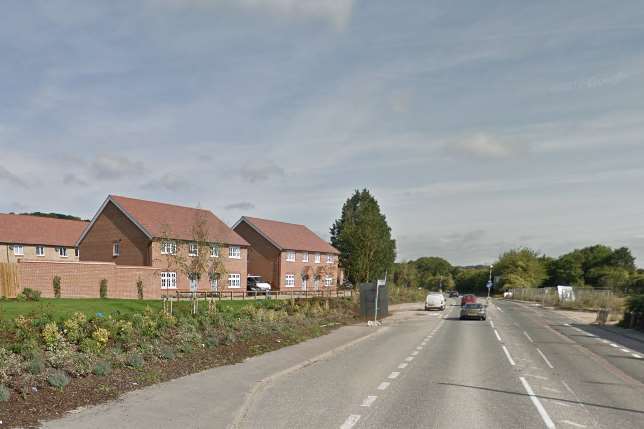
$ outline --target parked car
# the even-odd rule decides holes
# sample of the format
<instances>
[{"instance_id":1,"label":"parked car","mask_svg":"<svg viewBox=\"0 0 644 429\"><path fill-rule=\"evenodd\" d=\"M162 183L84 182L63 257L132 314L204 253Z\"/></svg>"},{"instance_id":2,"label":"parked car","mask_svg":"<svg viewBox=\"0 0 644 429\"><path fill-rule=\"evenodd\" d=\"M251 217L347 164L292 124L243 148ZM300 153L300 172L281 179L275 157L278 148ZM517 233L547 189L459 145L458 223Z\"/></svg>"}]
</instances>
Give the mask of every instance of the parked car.
<instances>
[{"instance_id":1,"label":"parked car","mask_svg":"<svg viewBox=\"0 0 644 429\"><path fill-rule=\"evenodd\" d=\"M260 293L266 294L270 293L271 289L271 285L267 282L260 276L254 275L248 275L247 278L247 291L258 292L262 292Z\"/></svg>"},{"instance_id":2,"label":"parked car","mask_svg":"<svg viewBox=\"0 0 644 429\"><path fill-rule=\"evenodd\" d=\"M426 296L425 307L425 311L428 311L432 309L437 309L441 311L445 309L445 299L442 293L438 292L431 292Z\"/></svg>"},{"instance_id":3,"label":"parked car","mask_svg":"<svg viewBox=\"0 0 644 429\"><path fill-rule=\"evenodd\" d=\"M473 304L477 302L477 297L474 295L470 294L466 294L461 297L461 306L463 306L467 304Z\"/></svg>"},{"instance_id":4,"label":"parked car","mask_svg":"<svg viewBox=\"0 0 644 429\"><path fill-rule=\"evenodd\" d=\"M513 293L510 291L506 291L505 293L504 291L503 297L509 299L511 299L513 297Z\"/></svg>"},{"instance_id":5,"label":"parked car","mask_svg":"<svg viewBox=\"0 0 644 429\"><path fill-rule=\"evenodd\" d=\"M459 295L458 291L454 290L453 290L449 292L449 296L450 298L454 297L458 297Z\"/></svg>"},{"instance_id":6,"label":"parked car","mask_svg":"<svg viewBox=\"0 0 644 429\"><path fill-rule=\"evenodd\" d=\"M486 320L486 306L482 304L478 303L468 303L461 308L460 317L461 320L468 319Z\"/></svg>"}]
</instances>

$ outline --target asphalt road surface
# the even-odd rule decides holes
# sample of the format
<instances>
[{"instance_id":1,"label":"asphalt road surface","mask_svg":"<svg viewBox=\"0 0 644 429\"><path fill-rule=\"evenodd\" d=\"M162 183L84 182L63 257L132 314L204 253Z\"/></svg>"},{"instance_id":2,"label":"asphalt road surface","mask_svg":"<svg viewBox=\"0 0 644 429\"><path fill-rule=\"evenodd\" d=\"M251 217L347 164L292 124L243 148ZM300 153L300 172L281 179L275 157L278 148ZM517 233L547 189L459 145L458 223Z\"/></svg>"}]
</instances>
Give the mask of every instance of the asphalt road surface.
<instances>
[{"instance_id":1,"label":"asphalt road surface","mask_svg":"<svg viewBox=\"0 0 644 429\"><path fill-rule=\"evenodd\" d=\"M494 300L489 304L487 321L462 321L458 319L460 309L454 300L450 300L444 312L424 312L421 304L394 306L397 310L381 327L351 326L341 328L325 336L249 359L241 364L220 367L129 393L119 400L74 412L61 419L44 423L46 428L80 429L147 428L374 428L644 428L644 343L589 326L578 326L560 314L522 303Z\"/></svg>"}]
</instances>

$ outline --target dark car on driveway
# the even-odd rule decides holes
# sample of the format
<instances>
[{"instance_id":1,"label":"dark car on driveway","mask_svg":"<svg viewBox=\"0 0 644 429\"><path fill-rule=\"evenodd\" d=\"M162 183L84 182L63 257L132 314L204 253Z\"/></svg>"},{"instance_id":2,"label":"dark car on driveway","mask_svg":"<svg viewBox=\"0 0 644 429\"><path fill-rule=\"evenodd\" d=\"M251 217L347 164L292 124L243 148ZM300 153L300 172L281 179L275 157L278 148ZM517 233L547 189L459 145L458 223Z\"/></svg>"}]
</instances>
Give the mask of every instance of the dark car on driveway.
<instances>
[{"instance_id":1,"label":"dark car on driveway","mask_svg":"<svg viewBox=\"0 0 644 429\"><path fill-rule=\"evenodd\" d=\"M474 295L470 294L466 294L461 297L461 306L463 306L467 304L473 304L477 302L477 297Z\"/></svg>"},{"instance_id":2,"label":"dark car on driveway","mask_svg":"<svg viewBox=\"0 0 644 429\"><path fill-rule=\"evenodd\" d=\"M449 292L449 296L450 298L454 297L458 297L459 295L458 291L453 290Z\"/></svg>"},{"instance_id":3,"label":"dark car on driveway","mask_svg":"<svg viewBox=\"0 0 644 429\"><path fill-rule=\"evenodd\" d=\"M461 320L467 319L486 320L486 306L482 304L478 303L473 303L469 304L466 304L461 308L460 317Z\"/></svg>"}]
</instances>

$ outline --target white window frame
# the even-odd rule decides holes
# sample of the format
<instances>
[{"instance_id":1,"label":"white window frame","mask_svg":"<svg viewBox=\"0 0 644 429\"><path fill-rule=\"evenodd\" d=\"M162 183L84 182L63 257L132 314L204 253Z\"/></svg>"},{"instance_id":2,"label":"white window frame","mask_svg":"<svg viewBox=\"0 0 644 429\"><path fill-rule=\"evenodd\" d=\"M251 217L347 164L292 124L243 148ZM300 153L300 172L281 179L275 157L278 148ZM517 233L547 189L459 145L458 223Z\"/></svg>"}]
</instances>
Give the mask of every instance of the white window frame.
<instances>
[{"instance_id":1,"label":"white window frame","mask_svg":"<svg viewBox=\"0 0 644 429\"><path fill-rule=\"evenodd\" d=\"M304 278L302 279L301 288L302 290L306 290L308 285L308 279Z\"/></svg>"},{"instance_id":2,"label":"white window frame","mask_svg":"<svg viewBox=\"0 0 644 429\"><path fill-rule=\"evenodd\" d=\"M319 290L320 282L319 278L315 278L314 281L314 288L315 290Z\"/></svg>"},{"instance_id":3,"label":"white window frame","mask_svg":"<svg viewBox=\"0 0 644 429\"><path fill-rule=\"evenodd\" d=\"M215 291L219 290L219 276L217 273L214 277L210 278L210 284L211 290Z\"/></svg>"},{"instance_id":4,"label":"white window frame","mask_svg":"<svg viewBox=\"0 0 644 429\"><path fill-rule=\"evenodd\" d=\"M199 279L195 278L190 278L192 277L188 276L188 283L190 291L197 291L199 286ZM193 287L194 284L194 289Z\"/></svg>"},{"instance_id":5,"label":"white window frame","mask_svg":"<svg viewBox=\"0 0 644 429\"><path fill-rule=\"evenodd\" d=\"M286 257L286 261L289 262L295 262L296 258L296 252L294 251L287 251Z\"/></svg>"},{"instance_id":6,"label":"white window frame","mask_svg":"<svg viewBox=\"0 0 644 429\"><path fill-rule=\"evenodd\" d=\"M217 245L212 245L210 248L210 257L219 257L219 246Z\"/></svg>"},{"instance_id":7,"label":"white window frame","mask_svg":"<svg viewBox=\"0 0 644 429\"><path fill-rule=\"evenodd\" d=\"M333 276L325 276L324 281L324 286L327 287L332 287L333 285Z\"/></svg>"},{"instance_id":8,"label":"white window frame","mask_svg":"<svg viewBox=\"0 0 644 429\"><path fill-rule=\"evenodd\" d=\"M327 264L331 264L334 263L334 256L331 254L327 254L326 258L326 262Z\"/></svg>"},{"instance_id":9,"label":"white window frame","mask_svg":"<svg viewBox=\"0 0 644 429\"><path fill-rule=\"evenodd\" d=\"M161 243L161 254L168 255L172 255L176 254L176 242L171 240L163 240Z\"/></svg>"},{"instance_id":10,"label":"white window frame","mask_svg":"<svg viewBox=\"0 0 644 429\"><path fill-rule=\"evenodd\" d=\"M65 258L67 258L68 257L67 252L67 248L65 247L57 247L56 250L59 256Z\"/></svg>"},{"instance_id":11,"label":"white window frame","mask_svg":"<svg viewBox=\"0 0 644 429\"><path fill-rule=\"evenodd\" d=\"M285 275L285 287L291 288L295 287L295 275L291 273L289 273Z\"/></svg>"},{"instance_id":12,"label":"white window frame","mask_svg":"<svg viewBox=\"0 0 644 429\"><path fill-rule=\"evenodd\" d=\"M198 244L195 242L190 242L188 245L188 255L192 257L194 257L198 256L199 249L198 248Z\"/></svg>"},{"instance_id":13,"label":"white window frame","mask_svg":"<svg viewBox=\"0 0 644 429\"><path fill-rule=\"evenodd\" d=\"M118 241L114 241L113 244L113 257L117 257L120 256L120 242Z\"/></svg>"},{"instance_id":14,"label":"white window frame","mask_svg":"<svg viewBox=\"0 0 644 429\"><path fill-rule=\"evenodd\" d=\"M241 288L241 274L239 273L229 273L228 276L228 288L235 289Z\"/></svg>"},{"instance_id":15,"label":"white window frame","mask_svg":"<svg viewBox=\"0 0 644 429\"><path fill-rule=\"evenodd\" d=\"M318 252L316 252L314 256L314 259L315 263L320 263L321 259L320 253Z\"/></svg>"},{"instance_id":16,"label":"white window frame","mask_svg":"<svg viewBox=\"0 0 644 429\"><path fill-rule=\"evenodd\" d=\"M237 259L241 259L241 247L239 246L229 246L228 251L228 257L230 258Z\"/></svg>"},{"instance_id":17,"label":"white window frame","mask_svg":"<svg viewBox=\"0 0 644 429\"><path fill-rule=\"evenodd\" d=\"M45 247L41 245L37 245L36 248L36 256L40 257L44 257L45 255Z\"/></svg>"},{"instance_id":18,"label":"white window frame","mask_svg":"<svg viewBox=\"0 0 644 429\"><path fill-rule=\"evenodd\" d=\"M24 246L20 244L14 244L13 246L13 250L14 256L24 256Z\"/></svg>"},{"instance_id":19,"label":"white window frame","mask_svg":"<svg viewBox=\"0 0 644 429\"><path fill-rule=\"evenodd\" d=\"M309 262L309 253L307 252L303 252L302 257L302 262Z\"/></svg>"},{"instance_id":20,"label":"white window frame","mask_svg":"<svg viewBox=\"0 0 644 429\"><path fill-rule=\"evenodd\" d=\"M175 289L177 288L176 281L176 272L162 272L160 273L161 285L161 289Z\"/></svg>"}]
</instances>

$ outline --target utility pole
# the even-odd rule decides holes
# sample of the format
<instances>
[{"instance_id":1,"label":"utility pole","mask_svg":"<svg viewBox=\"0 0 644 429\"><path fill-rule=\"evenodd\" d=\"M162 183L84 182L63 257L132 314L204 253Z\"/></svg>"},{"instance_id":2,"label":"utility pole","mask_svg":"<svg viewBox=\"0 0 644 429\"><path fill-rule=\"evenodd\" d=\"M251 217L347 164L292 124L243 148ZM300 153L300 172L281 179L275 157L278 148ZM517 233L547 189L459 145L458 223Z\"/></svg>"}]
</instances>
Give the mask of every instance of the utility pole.
<instances>
[{"instance_id":1,"label":"utility pole","mask_svg":"<svg viewBox=\"0 0 644 429\"><path fill-rule=\"evenodd\" d=\"M374 325L378 326L377 325L377 319L378 307L379 293L380 283L377 279L376 284L375 307L374 318ZM387 270L385 273L384 285L386 286L387 276Z\"/></svg>"},{"instance_id":2,"label":"utility pole","mask_svg":"<svg viewBox=\"0 0 644 429\"><path fill-rule=\"evenodd\" d=\"M493 265L490 265L489 268L489 278L487 287L488 291L487 296L489 302L490 295L490 292L492 284L492 273Z\"/></svg>"}]
</instances>

